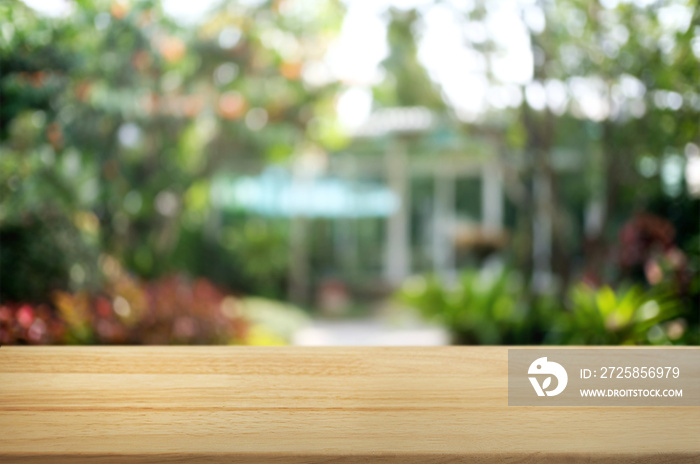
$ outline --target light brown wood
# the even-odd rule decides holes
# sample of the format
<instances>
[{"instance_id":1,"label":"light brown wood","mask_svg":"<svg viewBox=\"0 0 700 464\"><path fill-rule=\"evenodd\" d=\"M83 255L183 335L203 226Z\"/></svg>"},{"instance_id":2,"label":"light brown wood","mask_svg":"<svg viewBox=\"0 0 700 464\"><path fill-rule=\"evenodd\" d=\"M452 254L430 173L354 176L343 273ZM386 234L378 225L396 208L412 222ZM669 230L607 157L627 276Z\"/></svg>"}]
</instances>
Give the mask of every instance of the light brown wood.
<instances>
[{"instance_id":1,"label":"light brown wood","mask_svg":"<svg viewBox=\"0 0 700 464\"><path fill-rule=\"evenodd\" d=\"M590 462L679 463L700 462L700 407L616 407L600 408L562 407L538 408L507 406L507 347L358 348L148 347L5 347L0 348L0 462L275 463L491 463Z\"/></svg>"}]
</instances>

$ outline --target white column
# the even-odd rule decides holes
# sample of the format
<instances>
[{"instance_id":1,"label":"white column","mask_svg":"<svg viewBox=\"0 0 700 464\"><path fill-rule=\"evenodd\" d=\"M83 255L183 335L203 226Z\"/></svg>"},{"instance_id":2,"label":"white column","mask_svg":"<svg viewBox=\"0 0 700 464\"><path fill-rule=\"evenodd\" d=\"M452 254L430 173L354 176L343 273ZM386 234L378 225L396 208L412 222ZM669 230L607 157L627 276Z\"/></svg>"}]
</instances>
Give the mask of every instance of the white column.
<instances>
[{"instance_id":1,"label":"white column","mask_svg":"<svg viewBox=\"0 0 700 464\"><path fill-rule=\"evenodd\" d=\"M546 177L542 172L536 172L534 180L534 190L533 188L535 206L533 226L533 286L536 291L541 292L546 290L551 286L552 280L551 267L552 245L552 218L550 214L551 200L551 189Z\"/></svg>"},{"instance_id":2,"label":"white column","mask_svg":"<svg viewBox=\"0 0 700 464\"><path fill-rule=\"evenodd\" d=\"M308 253L307 226L308 219L303 216L296 216L291 218L290 231L290 262L288 278L289 287L288 289L290 301L296 304L303 305L308 304L309 292L309 272Z\"/></svg>"},{"instance_id":3,"label":"white column","mask_svg":"<svg viewBox=\"0 0 700 464\"><path fill-rule=\"evenodd\" d=\"M434 176L434 214L432 250L434 271L438 275L447 276L453 272L455 264L455 256L454 243L451 228L455 218L455 175L447 170L436 169Z\"/></svg>"},{"instance_id":4,"label":"white column","mask_svg":"<svg viewBox=\"0 0 700 464\"><path fill-rule=\"evenodd\" d=\"M385 255L385 278L390 284L399 285L410 273L410 230L409 217L410 195L410 173L407 168L405 146L402 141L395 141L385 155L386 175L388 186L395 194L399 200L399 205L396 211L388 218L386 230Z\"/></svg>"},{"instance_id":5,"label":"white column","mask_svg":"<svg viewBox=\"0 0 700 464\"><path fill-rule=\"evenodd\" d=\"M482 172L482 223L484 228L487 232L503 230L503 205L504 204L503 195L502 177L500 169L498 165L494 163L484 165Z\"/></svg>"},{"instance_id":6,"label":"white column","mask_svg":"<svg viewBox=\"0 0 700 464\"><path fill-rule=\"evenodd\" d=\"M304 212L294 211L290 220L289 255L288 296L291 302L300 305L306 305L309 301L310 277L308 231L308 220ZM292 190L302 189L308 186L312 179L300 170L295 169L292 173Z\"/></svg>"},{"instance_id":7,"label":"white column","mask_svg":"<svg viewBox=\"0 0 700 464\"><path fill-rule=\"evenodd\" d=\"M358 233L359 221L355 214L351 217L342 217L334 220L335 254L338 267L342 273L354 275L358 271L359 257L359 235ZM358 177L356 162L354 155L346 155L337 176L347 182L348 187L355 193ZM353 197L353 201L352 208L357 212L357 206L354 202L356 197Z\"/></svg>"}]
</instances>

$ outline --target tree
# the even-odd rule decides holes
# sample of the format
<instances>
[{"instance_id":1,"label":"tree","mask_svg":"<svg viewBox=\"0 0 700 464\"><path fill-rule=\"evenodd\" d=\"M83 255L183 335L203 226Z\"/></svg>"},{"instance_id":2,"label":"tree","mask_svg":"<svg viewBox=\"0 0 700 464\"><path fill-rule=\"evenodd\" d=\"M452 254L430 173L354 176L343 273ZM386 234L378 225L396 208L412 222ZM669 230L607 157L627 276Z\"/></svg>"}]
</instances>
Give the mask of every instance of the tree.
<instances>
[{"instance_id":1,"label":"tree","mask_svg":"<svg viewBox=\"0 0 700 464\"><path fill-rule=\"evenodd\" d=\"M246 263L236 256L241 247L227 247L222 234L203 234L214 219L210 202L210 180L220 172L241 173L259 169L265 162L286 160L304 146L335 143L332 132L316 127L319 119L331 111L337 85L333 81L314 87L302 76L305 64L323 54L329 40L339 27L342 10L336 1L323 2L314 13L274 4L277 14L269 14L270 4L224 6L197 28L183 28L165 17L157 0L128 4L120 2L80 2L69 18L43 18L20 2L0 5L4 27L0 39L2 110L0 228L30 230L29 215L51 229L53 217L79 229L74 238L98 251L118 257L140 276L153 277L184 269L206 272L218 268L202 261L201 255L222 263L233 263L238 272L229 274L230 264L211 277L229 287L255 292L262 280L247 273ZM64 287L85 285L85 279L70 282L70 272L62 270ZM226 226L244 240L245 221ZM98 275L86 264L80 264L84 278ZM13 272L3 261L3 276ZM193 249L215 249L213 253L199 253Z\"/></svg>"}]
</instances>

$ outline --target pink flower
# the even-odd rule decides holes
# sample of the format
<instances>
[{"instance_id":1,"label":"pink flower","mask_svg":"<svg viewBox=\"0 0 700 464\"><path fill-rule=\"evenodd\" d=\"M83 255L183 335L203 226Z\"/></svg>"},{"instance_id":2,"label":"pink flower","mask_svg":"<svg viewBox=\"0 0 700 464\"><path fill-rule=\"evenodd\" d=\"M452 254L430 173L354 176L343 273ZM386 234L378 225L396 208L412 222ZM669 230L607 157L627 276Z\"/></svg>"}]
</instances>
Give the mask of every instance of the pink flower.
<instances>
[{"instance_id":1,"label":"pink flower","mask_svg":"<svg viewBox=\"0 0 700 464\"><path fill-rule=\"evenodd\" d=\"M32 324L34 320L34 312L31 306L25 304L20 307L16 314L16 318L19 323L23 328L28 329Z\"/></svg>"}]
</instances>

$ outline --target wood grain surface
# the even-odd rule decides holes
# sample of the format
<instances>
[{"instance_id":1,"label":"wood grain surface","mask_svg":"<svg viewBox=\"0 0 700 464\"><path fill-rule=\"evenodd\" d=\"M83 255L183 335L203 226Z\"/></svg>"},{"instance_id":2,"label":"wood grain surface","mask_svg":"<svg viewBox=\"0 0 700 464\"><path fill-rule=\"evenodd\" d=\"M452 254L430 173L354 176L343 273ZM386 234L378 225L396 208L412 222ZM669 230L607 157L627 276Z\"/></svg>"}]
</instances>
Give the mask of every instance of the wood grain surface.
<instances>
[{"instance_id":1,"label":"wood grain surface","mask_svg":"<svg viewBox=\"0 0 700 464\"><path fill-rule=\"evenodd\" d=\"M273 463L576 463L581 462L700 463L700 407L624 407L592 408L570 407L509 407L507 403L507 347L366 348L145 347L4 347L0 348L0 462L82 462Z\"/></svg>"}]
</instances>

